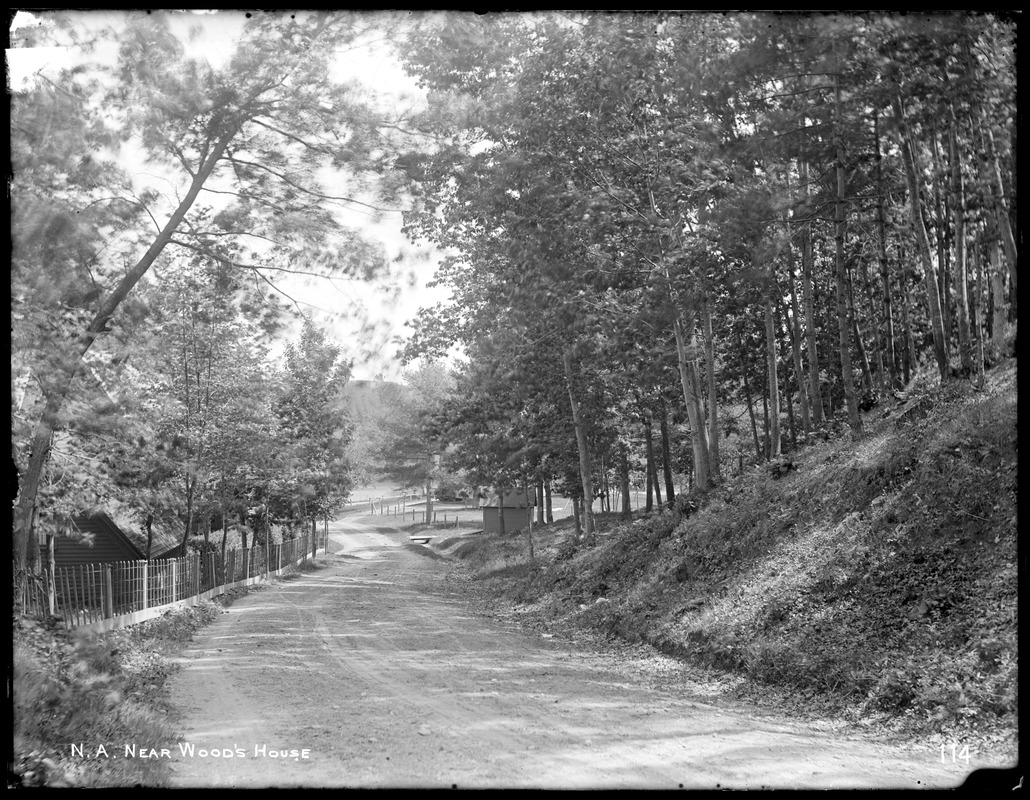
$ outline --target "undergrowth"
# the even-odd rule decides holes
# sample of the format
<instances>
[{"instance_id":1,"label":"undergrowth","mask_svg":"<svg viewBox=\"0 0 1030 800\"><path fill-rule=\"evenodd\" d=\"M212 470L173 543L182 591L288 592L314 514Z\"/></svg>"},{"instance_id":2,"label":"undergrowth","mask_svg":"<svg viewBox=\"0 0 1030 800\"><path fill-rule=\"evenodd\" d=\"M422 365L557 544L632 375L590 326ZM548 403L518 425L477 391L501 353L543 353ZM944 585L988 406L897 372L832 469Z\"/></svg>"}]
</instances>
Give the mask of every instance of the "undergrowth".
<instances>
[{"instance_id":1,"label":"undergrowth","mask_svg":"<svg viewBox=\"0 0 1030 800\"><path fill-rule=\"evenodd\" d=\"M911 735L959 734L1012 742L1016 737L1017 683L1017 477L1015 361L989 373L987 390L975 391L967 384L953 383L942 388L916 387L905 402L880 406L865 417L865 435L856 442L847 437L818 442L790 455L790 471L756 467L681 507L616 525L589 548L562 525L537 530L532 560L524 536L482 536L459 545L450 555L463 559L473 577L491 593L506 596L528 622L647 643L698 666L745 678L744 692L782 691L799 705Z\"/></svg>"},{"instance_id":2,"label":"undergrowth","mask_svg":"<svg viewBox=\"0 0 1030 800\"><path fill-rule=\"evenodd\" d=\"M8 769L8 787L163 787L167 779L165 759L123 758L126 745L135 745L137 752L164 749L177 735L170 722L165 683L178 667L176 660L194 635L239 598L262 588L263 584L229 590L195 606L169 610L157 618L109 632L94 634L70 630L57 618L39 619L17 616L13 620L12 682L14 746ZM328 562L318 557L287 568L276 580L290 580L324 568Z\"/></svg>"},{"instance_id":3,"label":"undergrowth","mask_svg":"<svg viewBox=\"0 0 1030 800\"><path fill-rule=\"evenodd\" d=\"M211 601L191 607L170 610L158 618L107 633L93 634L70 631L59 620L16 617L13 624L13 762L9 762L8 787L162 787L166 780L164 759L123 758L126 744L136 745L138 751L165 748L176 736L165 704L165 682L176 668L173 661L197 631L249 589L234 589Z\"/></svg>"}]
</instances>

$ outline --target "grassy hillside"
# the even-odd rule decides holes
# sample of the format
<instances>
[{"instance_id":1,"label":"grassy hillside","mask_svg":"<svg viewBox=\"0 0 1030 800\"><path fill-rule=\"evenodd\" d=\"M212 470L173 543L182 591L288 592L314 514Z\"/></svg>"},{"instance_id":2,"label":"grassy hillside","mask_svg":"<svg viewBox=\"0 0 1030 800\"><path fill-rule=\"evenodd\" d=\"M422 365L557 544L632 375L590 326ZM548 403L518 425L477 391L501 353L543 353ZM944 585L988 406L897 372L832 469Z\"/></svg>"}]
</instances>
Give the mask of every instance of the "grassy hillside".
<instances>
[{"instance_id":1,"label":"grassy hillside","mask_svg":"<svg viewBox=\"0 0 1030 800\"><path fill-rule=\"evenodd\" d=\"M949 731L1014 742L1017 698L1016 367L1012 360L989 373L987 388L975 392L966 381L943 388L915 387L906 402L876 408L865 417L866 435L858 444L844 438L808 446L777 471L761 467L726 479L721 488L695 500L698 507L625 521L603 519L597 547L577 543L567 521L535 530L532 561L526 536L482 537L449 548L487 595L504 596L526 622L554 630L581 631L651 644L706 671L734 677L744 693L777 698L776 702L914 734Z\"/></svg>"}]
</instances>

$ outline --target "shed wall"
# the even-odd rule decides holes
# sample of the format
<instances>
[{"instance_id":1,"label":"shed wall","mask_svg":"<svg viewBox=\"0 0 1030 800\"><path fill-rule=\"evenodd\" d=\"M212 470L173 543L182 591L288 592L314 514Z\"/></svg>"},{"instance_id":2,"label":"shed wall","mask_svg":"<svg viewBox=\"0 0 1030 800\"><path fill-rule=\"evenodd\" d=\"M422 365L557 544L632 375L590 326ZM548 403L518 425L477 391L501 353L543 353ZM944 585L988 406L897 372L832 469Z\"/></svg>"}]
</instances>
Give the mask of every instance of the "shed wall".
<instances>
[{"instance_id":1,"label":"shed wall","mask_svg":"<svg viewBox=\"0 0 1030 800\"><path fill-rule=\"evenodd\" d=\"M509 533L518 529L527 529L530 525L532 514L532 508L512 508L504 508L505 533ZM483 524L485 533L500 533L499 509L495 507L483 507Z\"/></svg>"}]
</instances>

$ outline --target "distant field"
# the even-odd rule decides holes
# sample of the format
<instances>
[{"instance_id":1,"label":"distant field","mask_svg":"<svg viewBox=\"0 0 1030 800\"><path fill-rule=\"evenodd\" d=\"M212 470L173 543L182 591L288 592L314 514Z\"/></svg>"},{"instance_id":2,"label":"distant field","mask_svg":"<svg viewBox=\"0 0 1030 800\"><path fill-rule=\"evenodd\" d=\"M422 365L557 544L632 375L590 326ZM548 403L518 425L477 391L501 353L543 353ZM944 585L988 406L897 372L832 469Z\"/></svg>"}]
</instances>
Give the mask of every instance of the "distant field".
<instances>
[{"instance_id":1,"label":"distant field","mask_svg":"<svg viewBox=\"0 0 1030 800\"><path fill-rule=\"evenodd\" d=\"M375 499L377 502L380 498L389 497L393 497L399 494L396 483L387 481L380 481L360 487L357 487L352 490L350 499L351 503L367 503L369 499Z\"/></svg>"},{"instance_id":2,"label":"distant field","mask_svg":"<svg viewBox=\"0 0 1030 800\"><path fill-rule=\"evenodd\" d=\"M405 500L395 484L383 481L359 488L352 492L350 507L367 510L400 520L424 521L425 509L425 500ZM475 500L470 500L467 504L435 501L433 505L436 522L442 524L458 520L460 525L482 523L482 513ZM571 499L555 495L552 499L552 512L555 520L570 517L574 514ZM642 508L645 502L643 492L634 492L632 499L633 511ZM599 500L594 502L594 511L601 513L601 504ZM618 510L618 502L613 498L613 510Z\"/></svg>"}]
</instances>

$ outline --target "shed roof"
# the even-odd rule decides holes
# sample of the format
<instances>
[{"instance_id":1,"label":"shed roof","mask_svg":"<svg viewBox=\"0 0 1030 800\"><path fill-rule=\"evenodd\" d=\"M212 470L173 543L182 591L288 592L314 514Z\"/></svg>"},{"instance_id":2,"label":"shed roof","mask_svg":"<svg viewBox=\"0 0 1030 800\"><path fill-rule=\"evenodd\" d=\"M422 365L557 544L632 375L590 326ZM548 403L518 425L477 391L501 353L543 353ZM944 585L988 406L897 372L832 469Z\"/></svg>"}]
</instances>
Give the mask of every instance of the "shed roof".
<instances>
[{"instance_id":1,"label":"shed roof","mask_svg":"<svg viewBox=\"0 0 1030 800\"><path fill-rule=\"evenodd\" d=\"M185 525L165 519L155 519L152 525L151 559L164 557L181 545ZM146 534L141 520L129 507L118 503L110 504L108 511L110 517L144 557L146 552Z\"/></svg>"},{"instance_id":2,"label":"shed roof","mask_svg":"<svg viewBox=\"0 0 1030 800\"><path fill-rule=\"evenodd\" d=\"M107 514L97 513L72 518L74 531L71 536L60 537L64 541L56 547L62 559L66 554L70 560L76 562L102 562L128 560L141 560L144 556L139 549ZM86 534L81 539L78 534Z\"/></svg>"},{"instance_id":3,"label":"shed roof","mask_svg":"<svg viewBox=\"0 0 1030 800\"><path fill-rule=\"evenodd\" d=\"M522 508L533 507L536 505L535 498L535 493L522 492L521 490L513 490L503 492L503 507L508 508ZM501 507L500 496L497 492L480 500L479 506L482 508L492 508Z\"/></svg>"}]
</instances>

